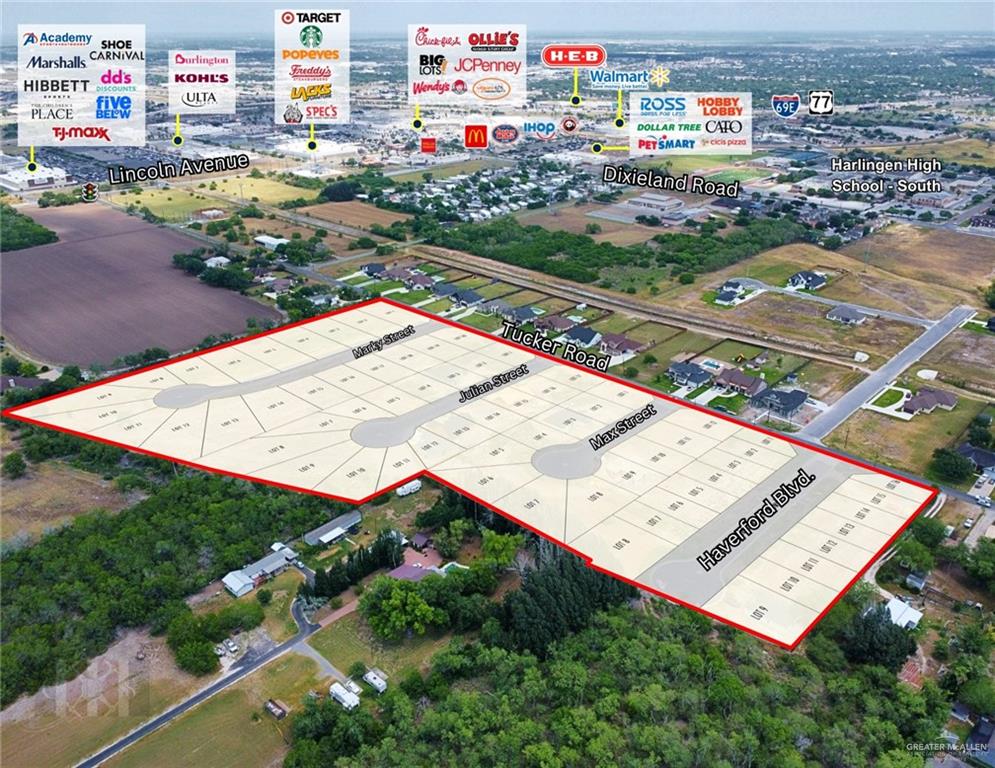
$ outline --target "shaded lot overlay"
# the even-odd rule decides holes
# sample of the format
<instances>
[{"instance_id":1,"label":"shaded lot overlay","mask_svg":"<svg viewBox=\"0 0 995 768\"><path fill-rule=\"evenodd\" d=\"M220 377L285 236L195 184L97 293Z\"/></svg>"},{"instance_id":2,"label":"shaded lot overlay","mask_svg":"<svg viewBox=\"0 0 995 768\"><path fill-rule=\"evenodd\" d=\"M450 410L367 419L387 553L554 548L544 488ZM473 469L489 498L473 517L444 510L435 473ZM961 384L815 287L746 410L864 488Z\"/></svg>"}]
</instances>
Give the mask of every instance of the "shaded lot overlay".
<instances>
[{"instance_id":1,"label":"shaded lot overlay","mask_svg":"<svg viewBox=\"0 0 995 768\"><path fill-rule=\"evenodd\" d=\"M584 557L595 568L786 647L793 647L935 494L934 490L539 353L383 299L377 300L7 411L11 417L218 472L358 504L425 473Z\"/></svg>"},{"instance_id":2,"label":"shaded lot overlay","mask_svg":"<svg viewBox=\"0 0 995 768\"><path fill-rule=\"evenodd\" d=\"M248 318L278 320L278 311L234 292L210 287L172 267L172 255L198 248L201 244L174 230L159 227L100 205L80 205L31 211L31 218L58 233L59 242L3 254L0 297L3 307L3 332L13 344L35 358L57 364L109 364L116 358L158 346L176 352L192 348L209 335L244 332Z\"/></svg>"}]
</instances>

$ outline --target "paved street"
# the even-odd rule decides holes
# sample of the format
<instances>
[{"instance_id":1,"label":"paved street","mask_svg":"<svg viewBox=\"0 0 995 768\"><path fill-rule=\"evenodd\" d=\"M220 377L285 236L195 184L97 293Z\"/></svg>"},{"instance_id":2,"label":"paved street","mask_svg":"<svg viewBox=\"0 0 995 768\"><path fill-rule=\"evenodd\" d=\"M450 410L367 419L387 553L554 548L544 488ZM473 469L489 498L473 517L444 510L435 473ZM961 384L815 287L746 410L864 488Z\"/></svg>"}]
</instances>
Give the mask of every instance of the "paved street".
<instances>
[{"instance_id":1,"label":"paved street","mask_svg":"<svg viewBox=\"0 0 995 768\"><path fill-rule=\"evenodd\" d=\"M882 366L871 374L803 428L799 433L802 438L820 440L836 428L877 392L898 377L904 370L917 361L966 320L975 314L975 310L964 305L953 309Z\"/></svg>"}]
</instances>

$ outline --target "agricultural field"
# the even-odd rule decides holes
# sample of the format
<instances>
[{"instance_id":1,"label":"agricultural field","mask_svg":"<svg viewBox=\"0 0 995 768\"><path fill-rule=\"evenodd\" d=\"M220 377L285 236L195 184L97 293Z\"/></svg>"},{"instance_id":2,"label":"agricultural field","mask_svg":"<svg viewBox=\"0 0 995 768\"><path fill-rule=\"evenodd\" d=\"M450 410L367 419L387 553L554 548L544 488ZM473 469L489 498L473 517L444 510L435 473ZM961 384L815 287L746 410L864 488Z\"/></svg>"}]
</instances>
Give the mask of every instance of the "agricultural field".
<instances>
[{"instance_id":1,"label":"agricultural field","mask_svg":"<svg viewBox=\"0 0 995 768\"><path fill-rule=\"evenodd\" d=\"M328 679L320 673L317 662L300 654L288 653L186 713L166 727L151 734L106 763L111 768L125 768L168 765L172 768L226 768L233 765L279 765L286 751L294 715L303 708L302 700L310 690L327 692ZM290 707L290 715L279 723L264 711L263 705L269 698L278 699Z\"/></svg>"},{"instance_id":2,"label":"agricultural field","mask_svg":"<svg viewBox=\"0 0 995 768\"><path fill-rule=\"evenodd\" d=\"M409 670L420 670L426 663L428 659L447 644L450 635L431 631L395 642L387 642L375 637L360 615L353 613L344 616L311 636L307 642L339 670L347 670L358 661L382 669L397 683Z\"/></svg>"},{"instance_id":3,"label":"agricultural field","mask_svg":"<svg viewBox=\"0 0 995 768\"><path fill-rule=\"evenodd\" d=\"M976 289L988 286L995 277L995 264L992 241L988 238L971 236L952 231L913 226L909 224L892 224L868 237L845 247L839 252L863 264L865 260L874 268L898 277L925 284L927 290L950 289L940 294L945 306L951 301L948 295L959 303L982 307L982 298Z\"/></svg>"},{"instance_id":4,"label":"agricultural field","mask_svg":"<svg viewBox=\"0 0 995 768\"><path fill-rule=\"evenodd\" d=\"M899 157L931 157L939 159L944 164L957 162L968 165L981 165L995 168L995 144L979 139L958 137L950 140L928 142L898 146L865 147L867 151L881 152Z\"/></svg>"},{"instance_id":5,"label":"agricultural field","mask_svg":"<svg viewBox=\"0 0 995 768\"><path fill-rule=\"evenodd\" d=\"M36 539L48 530L61 527L80 515L99 509L115 513L138 500L116 490L112 481L105 480L98 475L78 469L57 460L30 465L27 473L19 479L4 479L2 496L0 496L0 540L7 541L15 537Z\"/></svg>"},{"instance_id":6,"label":"agricultural field","mask_svg":"<svg viewBox=\"0 0 995 768\"><path fill-rule=\"evenodd\" d=\"M0 742L0 763L6 768L36 768L40 766L72 766L108 743L121 737L142 723L191 694L205 682L178 669L163 637L152 638L146 631L128 630L104 653L94 658L83 673L67 683L42 689L31 696L23 697L3 710L0 716L3 738ZM140 661L135 657L141 650L146 658Z\"/></svg>"},{"instance_id":7,"label":"agricultural field","mask_svg":"<svg viewBox=\"0 0 995 768\"><path fill-rule=\"evenodd\" d=\"M317 196L317 190L296 187L270 178L254 178L247 176L238 176L213 180L209 183L216 186L211 192L234 199L241 203L259 202L264 205L275 205L285 201L300 198L312 198Z\"/></svg>"},{"instance_id":8,"label":"agricultural field","mask_svg":"<svg viewBox=\"0 0 995 768\"><path fill-rule=\"evenodd\" d=\"M376 224L387 227L396 222L402 222L413 218L409 214L382 209L365 202L355 200L343 202L330 202L317 205L299 208L297 212L303 215L322 220L367 230L372 224Z\"/></svg>"},{"instance_id":9,"label":"agricultural field","mask_svg":"<svg viewBox=\"0 0 995 768\"><path fill-rule=\"evenodd\" d=\"M551 231L565 231L576 234L586 234L586 228L591 224L597 224L602 231L589 235L597 242L610 242L620 247L645 242L661 230L639 224L619 222L587 215L593 211L604 210L606 206L602 204L589 203L581 205L569 204L563 207L545 208L520 211L515 215L522 225L537 225Z\"/></svg>"},{"instance_id":10,"label":"agricultural field","mask_svg":"<svg viewBox=\"0 0 995 768\"><path fill-rule=\"evenodd\" d=\"M4 308L3 331L11 342L32 358L58 364L108 364L118 357L158 346L176 352L192 348L208 335L245 332L247 319L278 320L280 315L273 309L232 291L209 287L172 266L172 255L198 248L201 243L171 229L158 227L98 204L33 210L32 218L58 233L61 241L4 254L4 276L0 297Z\"/></svg>"},{"instance_id":11,"label":"agricultural field","mask_svg":"<svg viewBox=\"0 0 995 768\"><path fill-rule=\"evenodd\" d=\"M951 411L937 409L931 414L920 414L905 422L890 416L866 410L859 410L825 439L827 445L873 461L928 477L927 468L934 450L955 445L970 423L986 406L982 402L960 397L958 405Z\"/></svg>"},{"instance_id":12,"label":"agricultural field","mask_svg":"<svg viewBox=\"0 0 995 768\"><path fill-rule=\"evenodd\" d=\"M316 235L316 229L296 224L277 218L272 219L244 218L243 222L247 232L252 237L263 235L292 239L296 233L305 241ZM342 253L346 251L350 238L335 232L330 232L321 240L333 252Z\"/></svg>"},{"instance_id":13,"label":"agricultural field","mask_svg":"<svg viewBox=\"0 0 995 768\"><path fill-rule=\"evenodd\" d=\"M409 181L424 182L424 173L430 173L433 179L442 179L461 174L470 174L484 169L504 166L508 164L499 160L488 158L480 158L461 161L456 163L443 164L397 173L387 172L386 175L394 181L400 183Z\"/></svg>"},{"instance_id":14,"label":"agricultural field","mask_svg":"<svg viewBox=\"0 0 995 768\"><path fill-rule=\"evenodd\" d=\"M229 213L234 209L231 205L206 196L178 188L167 189L142 189L135 191L128 191L109 195L104 198L113 204L125 208L132 204L140 207L147 207L153 214L170 222L185 222L193 219L198 211L209 209L220 209Z\"/></svg>"},{"instance_id":15,"label":"agricultural field","mask_svg":"<svg viewBox=\"0 0 995 768\"><path fill-rule=\"evenodd\" d=\"M918 367L929 368L939 371L941 379L956 386L962 386L995 396L995 382L991 373L995 370L995 334L986 331L977 332L961 328L956 330L928 353L920 362Z\"/></svg>"}]
</instances>

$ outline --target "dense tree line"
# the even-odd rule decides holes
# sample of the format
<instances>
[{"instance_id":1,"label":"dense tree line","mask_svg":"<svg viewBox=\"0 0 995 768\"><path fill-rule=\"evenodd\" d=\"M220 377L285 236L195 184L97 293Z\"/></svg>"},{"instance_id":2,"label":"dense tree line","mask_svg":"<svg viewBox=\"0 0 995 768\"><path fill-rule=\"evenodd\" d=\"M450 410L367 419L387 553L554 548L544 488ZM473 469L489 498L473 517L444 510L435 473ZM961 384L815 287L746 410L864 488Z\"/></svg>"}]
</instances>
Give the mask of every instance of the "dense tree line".
<instances>
[{"instance_id":1,"label":"dense tree line","mask_svg":"<svg viewBox=\"0 0 995 768\"><path fill-rule=\"evenodd\" d=\"M6 705L24 693L76 676L92 657L106 650L118 629L152 624L153 631L164 632L182 606L182 599L228 572L260 556L274 540L288 539L328 519L330 506L334 514L344 513L349 507L312 497L214 476L195 474L176 478L154 489L151 497L115 515L96 512L77 518L73 524L41 539L37 544L4 557L0 569L4 587L0 599L4 620L0 629L0 656L4 672L0 686L0 703ZM26 440L21 444L27 455L29 449Z\"/></svg>"},{"instance_id":2,"label":"dense tree line","mask_svg":"<svg viewBox=\"0 0 995 768\"><path fill-rule=\"evenodd\" d=\"M55 242L59 239L55 232L39 224L29 217L19 212L10 205L2 204L0 208L0 237L5 251L12 251Z\"/></svg>"},{"instance_id":3,"label":"dense tree line","mask_svg":"<svg viewBox=\"0 0 995 768\"><path fill-rule=\"evenodd\" d=\"M252 629L264 621L264 611L259 601L243 601L232 603L217 612L195 615L185 604L177 608L176 614L169 622L167 630L167 643L173 652L178 666L191 674L204 675L217 671L220 665L213 647L236 631Z\"/></svg>"},{"instance_id":4,"label":"dense tree line","mask_svg":"<svg viewBox=\"0 0 995 768\"><path fill-rule=\"evenodd\" d=\"M313 588L305 582L299 588L299 593L306 596L313 595L330 598L338 595L350 586L357 583L366 576L382 568L395 568L403 562L403 548L399 538L393 531L385 530L380 532L374 541L368 546L350 551L345 559L336 562L326 569L316 568Z\"/></svg>"}]
</instances>

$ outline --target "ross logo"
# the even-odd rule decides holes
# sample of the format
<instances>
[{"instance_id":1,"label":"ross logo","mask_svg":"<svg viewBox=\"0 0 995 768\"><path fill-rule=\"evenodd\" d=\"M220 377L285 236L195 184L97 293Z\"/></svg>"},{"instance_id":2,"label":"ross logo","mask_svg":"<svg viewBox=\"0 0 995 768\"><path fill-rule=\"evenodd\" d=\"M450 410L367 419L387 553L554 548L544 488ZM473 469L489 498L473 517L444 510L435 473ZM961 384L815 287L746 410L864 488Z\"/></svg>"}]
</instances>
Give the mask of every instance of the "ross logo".
<instances>
[{"instance_id":1,"label":"ross logo","mask_svg":"<svg viewBox=\"0 0 995 768\"><path fill-rule=\"evenodd\" d=\"M332 95L332 87L330 83L301 86L292 86L290 94L290 98L296 100L307 101L313 99L330 98Z\"/></svg>"},{"instance_id":2,"label":"ross logo","mask_svg":"<svg viewBox=\"0 0 995 768\"><path fill-rule=\"evenodd\" d=\"M422 137L420 141L420 151L423 153L436 153L437 149L437 138Z\"/></svg>"},{"instance_id":3,"label":"ross logo","mask_svg":"<svg viewBox=\"0 0 995 768\"><path fill-rule=\"evenodd\" d=\"M481 99L489 101L499 100L507 97L511 92L511 87L507 81L497 78L485 78L474 83L472 90L474 95Z\"/></svg>"},{"instance_id":4,"label":"ross logo","mask_svg":"<svg viewBox=\"0 0 995 768\"><path fill-rule=\"evenodd\" d=\"M482 149L488 147L488 130L486 125L474 124L465 126L464 141L465 148L477 148Z\"/></svg>"},{"instance_id":5,"label":"ross logo","mask_svg":"<svg viewBox=\"0 0 995 768\"><path fill-rule=\"evenodd\" d=\"M304 48L313 49L320 47L323 38L323 34L319 26L312 25L307 25L300 30L299 39Z\"/></svg>"},{"instance_id":6,"label":"ross logo","mask_svg":"<svg viewBox=\"0 0 995 768\"><path fill-rule=\"evenodd\" d=\"M503 32L473 33L468 34L468 42L472 51L492 52L509 51L516 51L519 43L519 33L511 31Z\"/></svg>"},{"instance_id":7,"label":"ross logo","mask_svg":"<svg viewBox=\"0 0 995 768\"><path fill-rule=\"evenodd\" d=\"M295 103L292 103L288 105L283 114L284 122L290 124L298 124L302 122L303 117L302 113Z\"/></svg>"},{"instance_id":8,"label":"ross logo","mask_svg":"<svg viewBox=\"0 0 995 768\"><path fill-rule=\"evenodd\" d=\"M132 100L130 96L98 96L96 99L96 107L95 118L112 120L123 119L127 120L131 118Z\"/></svg>"},{"instance_id":9,"label":"ross logo","mask_svg":"<svg viewBox=\"0 0 995 768\"><path fill-rule=\"evenodd\" d=\"M174 73L174 82L179 83L207 83L222 84L230 82L227 74L199 73Z\"/></svg>"},{"instance_id":10,"label":"ross logo","mask_svg":"<svg viewBox=\"0 0 995 768\"><path fill-rule=\"evenodd\" d=\"M495 142L508 144L517 141L519 137L519 131L515 126L508 124L501 124L494 128L491 135Z\"/></svg>"},{"instance_id":11,"label":"ross logo","mask_svg":"<svg viewBox=\"0 0 995 768\"><path fill-rule=\"evenodd\" d=\"M467 90L467 85L465 81L461 79L456 79L452 84L452 90L454 94L463 95Z\"/></svg>"},{"instance_id":12,"label":"ross logo","mask_svg":"<svg viewBox=\"0 0 995 768\"><path fill-rule=\"evenodd\" d=\"M433 37L430 34L429 27L419 27L415 36L415 44L419 46L446 47L456 47L462 44L459 36L447 37L449 36Z\"/></svg>"},{"instance_id":13,"label":"ross logo","mask_svg":"<svg viewBox=\"0 0 995 768\"><path fill-rule=\"evenodd\" d=\"M31 57L26 64L26 68L56 69L71 69L86 68L86 63L82 56L77 55L70 58L60 56L56 59L46 59L38 55Z\"/></svg>"},{"instance_id":14,"label":"ross logo","mask_svg":"<svg viewBox=\"0 0 995 768\"><path fill-rule=\"evenodd\" d=\"M541 53L541 60L546 67L555 68L590 67L603 67L607 60L607 54L605 48L598 44L552 44L544 47Z\"/></svg>"},{"instance_id":15,"label":"ross logo","mask_svg":"<svg viewBox=\"0 0 995 768\"><path fill-rule=\"evenodd\" d=\"M73 119L74 112L71 105L58 106L44 105L32 105L30 113L32 120L55 120L68 121Z\"/></svg>"},{"instance_id":16,"label":"ross logo","mask_svg":"<svg viewBox=\"0 0 995 768\"><path fill-rule=\"evenodd\" d=\"M307 105L305 108L306 117L310 120L315 119L331 119L337 117L337 106L331 105Z\"/></svg>"},{"instance_id":17,"label":"ross logo","mask_svg":"<svg viewBox=\"0 0 995 768\"><path fill-rule=\"evenodd\" d=\"M556 134L556 125L552 122L532 122L526 121L523 125L523 132L544 141L552 140Z\"/></svg>"},{"instance_id":18,"label":"ross logo","mask_svg":"<svg viewBox=\"0 0 995 768\"><path fill-rule=\"evenodd\" d=\"M195 92L186 92L181 95L180 100L183 105L193 108L200 108L213 105L217 103L217 97L213 92L205 91L199 91Z\"/></svg>"},{"instance_id":19,"label":"ross logo","mask_svg":"<svg viewBox=\"0 0 995 768\"><path fill-rule=\"evenodd\" d=\"M787 119L793 117L797 114L800 104L800 97L798 93L787 95L772 95L771 100L771 105L773 110L779 117Z\"/></svg>"},{"instance_id":20,"label":"ross logo","mask_svg":"<svg viewBox=\"0 0 995 768\"><path fill-rule=\"evenodd\" d=\"M325 50L317 50L283 49L281 57L285 60L289 59L334 60L339 60L339 52L337 49Z\"/></svg>"},{"instance_id":21,"label":"ross logo","mask_svg":"<svg viewBox=\"0 0 995 768\"><path fill-rule=\"evenodd\" d=\"M668 97L658 96L656 97L641 97L639 107L640 116L668 115L682 115L686 113L687 107L687 100L683 97Z\"/></svg>"},{"instance_id":22,"label":"ross logo","mask_svg":"<svg viewBox=\"0 0 995 768\"><path fill-rule=\"evenodd\" d=\"M132 84L132 76L119 68L118 70L107 69L99 78L101 84L96 87L97 92L134 92L137 88Z\"/></svg>"},{"instance_id":23,"label":"ross logo","mask_svg":"<svg viewBox=\"0 0 995 768\"><path fill-rule=\"evenodd\" d=\"M571 116L565 116L560 123L560 130L567 134L572 134L578 131L580 127L579 121L575 118Z\"/></svg>"},{"instance_id":24,"label":"ross logo","mask_svg":"<svg viewBox=\"0 0 995 768\"><path fill-rule=\"evenodd\" d=\"M810 90L808 93L808 111L810 115L830 115L834 113L834 90Z\"/></svg>"},{"instance_id":25,"label":"ross logo","mask_svg":"<svg viewBox=\"0 0 995 768\"><path fill-rule=\"evenodd\" d=\"M109 129L105 127L80 127L74 126L69 128L61 127L52 127L53 133L56 139L61 142L67 139L83 138L88 139L103 139L110 142Z\"/></svg>"},{"instance_id":26,"label":"ross logo","mask_svg":"<svg viewBox=\"0 0 995 768\"><path fill-rule=\"evenodd\" d=\"M447 67L447 60L445 56L441 54L419 54L419 60L418 71L419 75L444 75Z\"/></svg>"},{"instance_id":27,"label":"ross logo","mask_svg":"<svg viewBox=\"0 0 995 768\"><path fill-rule=\"evenodd\" d=\"M291 66L289 73L291 79L296 80L328 80L331 76L331 71L330 67L324 66L313 66L307 67L295 64Z\"/></svg>"}]
</instances>

